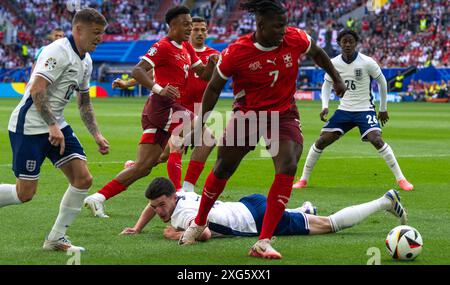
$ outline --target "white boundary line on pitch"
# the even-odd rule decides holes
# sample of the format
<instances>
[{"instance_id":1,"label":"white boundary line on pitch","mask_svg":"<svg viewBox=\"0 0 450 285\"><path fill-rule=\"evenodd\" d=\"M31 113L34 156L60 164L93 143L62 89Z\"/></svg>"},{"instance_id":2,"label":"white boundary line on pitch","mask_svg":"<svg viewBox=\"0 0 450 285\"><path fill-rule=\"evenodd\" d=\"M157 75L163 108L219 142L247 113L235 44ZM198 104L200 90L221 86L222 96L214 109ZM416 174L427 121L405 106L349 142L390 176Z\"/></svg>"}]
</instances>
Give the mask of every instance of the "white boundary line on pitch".
<instances>
[{"instance_id":1,"label":"white boundary line on pitch","mask_svg":"<svg viewBox=\"0 0 450 285\"><path fill-rule=\"evenodd\" d=\"M326 160L339 159L379 159L382 157L380 156L333 156L329 157L325 156L320 158L321 160L326 159ZM425 158L450 157L450 154L437 154L435 155L404 155L396 156L396 158ZM124 161L108 161L102 162L96 161L90 162L88 159L88 164L122 164L126 162ZM259 158L244 158L243 162L244 161L246 160L249 161L254 161L267 160L270 158L266 157L263 157ZM13 165L11 164L0 164L0 167L10 167ZM212 162L216 160L217 159L209 159L206 161L211 162ZM188 159L182 159L183 162L187 162L190 160Z\"/></svg>"}]
</instances>

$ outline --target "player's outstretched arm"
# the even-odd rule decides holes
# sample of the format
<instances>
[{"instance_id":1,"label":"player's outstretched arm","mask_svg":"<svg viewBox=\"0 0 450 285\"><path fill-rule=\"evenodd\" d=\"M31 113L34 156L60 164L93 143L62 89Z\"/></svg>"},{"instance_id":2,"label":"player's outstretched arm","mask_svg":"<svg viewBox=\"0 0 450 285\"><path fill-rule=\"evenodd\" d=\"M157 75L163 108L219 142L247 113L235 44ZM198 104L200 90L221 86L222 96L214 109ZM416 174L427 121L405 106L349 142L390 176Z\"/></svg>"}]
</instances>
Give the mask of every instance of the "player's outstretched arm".
<instances>
[{"instance_id":1,"label":"player's outstretched arm","mask_svg":"<svg viewBox=\"0 0 450 285\"><path fill-rule=\"evenodd\" d=\"M164 229L164 230L163 234L166 239L175 240L179 240L180 238L184 232L185 231L179 231L174 228L170 225ZM196 240L201 241L205 241L209 240L212 236L211 231L208 229L210 228L205 228L205 229L198 239Z\"/></svg>"},{"instance_id":2,"label":"player's outstretched arm","mask_svg":"<svg viewBox=\"0 0 450 285\"><path fill-rule=\"evenodd\" d=\"M65 139L56 121L56 119L51 109L47 93L47 89L49 85L49 82L41 76L35 76L34 80L30 89L30 94L33 100L34 105L42 118L49 127L49 139L50 143L54 146L60 146L60 154L63 155L65 147Z\"/></svg>"},{"instance_id":3,"label":"player's outstretched arm","mask_svg":"<svg viewBox=\"0 0 450 285\"><path fill-rule=\"evenodd\" d=\"M330 59L323 49L319 48L312 40L311 47L308 54L318 66L322 68L333 80L333 87L338 97L342 97L347 89L339 73L334 67Z\"/></svg>"},{"instance_id":4,"label":"player's outstretched arm","mask_svg":"<svg viewBox=\"0 0 450 285\"><path fill-rule=\"evenodd\" d=\"M152 220L156 213L155 212L150 203L149 202L147 206L146 207L142 212L137 222L133 228L125 228L121 233L121 235L124 235L139 234L146 225Z\"/></svg>"},{"instance_id":5,"label":"player's outstretched arm","mask_svg":"<svg viewBox=\"0 0 450 285\"><path fill-rule=\"evenodd\" d=\"M99 152L102 154L107 154L109 151L109 142L104 138L99 129L96 120L95 115L91 101L90 97L89 92L80 92L77 97L78 106L81 118L84 123L90 134L94 137L95 141L99 147Z\"/></svg>"},{"instance_id":6,"label":"player's outstretched arm","mask_svg":"<svg viewBox=\"0 0 450 285\"><path fill-rule=\"evenodd\" d=\"M114 80L112 84L112 88L115 88L126 89L133 86L137 85L139 83L134 78L128 79L130 80L125 80L118 78ZM153 69L147 71L148 76L152 79L150 80L154 80L153 73Z\"/></svg>"}]
</instances>

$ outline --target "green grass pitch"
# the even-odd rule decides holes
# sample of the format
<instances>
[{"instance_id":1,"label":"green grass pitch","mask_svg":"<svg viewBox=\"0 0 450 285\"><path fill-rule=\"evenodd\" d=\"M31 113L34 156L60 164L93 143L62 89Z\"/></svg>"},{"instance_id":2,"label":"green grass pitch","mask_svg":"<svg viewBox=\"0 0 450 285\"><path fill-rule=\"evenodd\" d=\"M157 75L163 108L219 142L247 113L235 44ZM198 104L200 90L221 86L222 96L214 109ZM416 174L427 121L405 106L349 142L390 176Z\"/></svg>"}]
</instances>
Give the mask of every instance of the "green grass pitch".
<instances>
[{"instance_id":1,"label":"green grass pitch","mask_svg":"<svg viewBox=\"0 0 450 285\"><path fill-rule=\"evenodd\" d=\"M416 186L413 192L400 191L403 202L409 213L409 224L419 230L424 240L424 247L421 255L413 262L396 262L389 257L384 242L388 231L399 224L391 214L378 213L358 226L338 233L321 236L300 236L278 237L275 246L283 255L283 259L275 261L260 260L247 256L247 251L257 238L235 238L217 239L189 247L179 247L175 241L165 240L162 235L165 224L155 218L139 236L119 236L120 231L127 226L133 226L147 202L144 196L145 187L154 176L166 176L166 168L164 164L155 168L149 177L140 180L119 196L105 203L110 219L96 219L84 208L68 232L74 244L86 247L87 251L81 255L81 264L212 264L219 265L242 264L257 265L348 264L365 265L371 256L367 255L368 248L377 247L381 252L381 264L450 264L450 104L403 103L389 105L390 120L383 132L383 139L390 144L406 177ZM318 207L320 215L328 215L344 207L365 202L379 197L391 188L396 188L395 179L384 161L370 144L360 142L358 130L354 129L324 152L313 173L307 189L293 191L289 206L296 207L306 200L310 200ZM0 208L0 264L51 264L64 265L70 257L61 252L44 252L41 248L45 235L49 232L58 212L59 202L67 187L67 180L47 160L43 166L37 194L32 201L24 205ZM94 184L89 193L95 192L121 170L125 161L134 158L141 133L140 115L145 99L115 99L94 99L94 105L101 130L110 143L111 149L109 156L101 156L96 150L95 144L82 124L74 101L67 107L65 115L83 144L89 160L89 167L94 177ZM229 182L220 200L235 201L245 195L255 193L267 194L274 176L273 165L270 159L261 157L258 149L248 155ZM0 99L0 183L14 183L15 179L11 169L11 151L6 127L11 113L19 99ZM319 135L323 123L319 120L320 102L299 102L305 144L297 174L300 175L309 147ZM198 183L201 187L216 158L215 151L211 156ZM221 112L230 111L232 100L221 100L215 109ZM189 158L185 156L182 160L185 172ZM332 104L330 109L334 110L336 105Z\"/></svg>"}]
</instances>

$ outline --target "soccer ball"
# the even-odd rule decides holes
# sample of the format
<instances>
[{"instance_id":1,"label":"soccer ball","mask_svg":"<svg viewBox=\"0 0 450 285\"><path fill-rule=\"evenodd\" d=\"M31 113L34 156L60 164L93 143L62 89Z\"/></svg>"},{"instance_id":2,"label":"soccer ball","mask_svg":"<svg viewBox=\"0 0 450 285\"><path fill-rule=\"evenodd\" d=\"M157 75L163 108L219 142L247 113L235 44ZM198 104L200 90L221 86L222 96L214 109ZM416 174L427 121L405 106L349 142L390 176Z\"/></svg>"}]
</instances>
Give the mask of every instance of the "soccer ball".
<instances>
[{"instance_id":1,"label":"soccer ball","mask_svg":"<svg viewBox=\"0 0 450 285\"><path fill-rule=\"evenodd\" d=\"M422 250L423 244L422 238L419 232L415 228L405 225L395 227L395 228L390 231L386 238L386 246L390 255L395 259L400 260L413 260L420 254Z\"/></svg>"}]
</instances>

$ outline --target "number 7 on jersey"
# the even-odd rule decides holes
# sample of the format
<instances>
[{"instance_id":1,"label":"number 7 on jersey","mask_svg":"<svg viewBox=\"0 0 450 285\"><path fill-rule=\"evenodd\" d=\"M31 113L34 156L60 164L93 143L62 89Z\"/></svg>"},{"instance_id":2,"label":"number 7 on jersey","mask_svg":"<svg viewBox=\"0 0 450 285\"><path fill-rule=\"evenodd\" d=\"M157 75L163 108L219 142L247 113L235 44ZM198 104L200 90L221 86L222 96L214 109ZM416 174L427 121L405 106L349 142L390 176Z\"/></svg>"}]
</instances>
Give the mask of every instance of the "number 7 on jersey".
<instances>
[{"instance_id":1,"label":"number 7 on jersey","mask_svg":"<svg viewBox=\"0 0 450 285\"><path fill-rule=\"evenodd\" d=\"M269 72L269 76L273 76L274 74L274 79L271 85L269 86L272 87L275 85L275 84L278 78L279 72L279 70L276 70Z\"/></svg>"}]
</instances>

